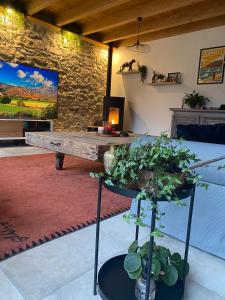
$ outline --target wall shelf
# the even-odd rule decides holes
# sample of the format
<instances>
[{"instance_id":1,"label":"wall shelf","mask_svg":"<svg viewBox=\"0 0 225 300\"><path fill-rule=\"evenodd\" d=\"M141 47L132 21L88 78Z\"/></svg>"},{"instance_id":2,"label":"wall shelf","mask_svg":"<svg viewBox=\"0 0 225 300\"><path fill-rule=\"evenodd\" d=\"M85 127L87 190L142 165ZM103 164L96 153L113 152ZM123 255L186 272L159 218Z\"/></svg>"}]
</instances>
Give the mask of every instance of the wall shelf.
<instances>
[{"instance_id":1,"label":"wall shelf","mask_svg":"<svg viewBox=\"0 0 225 300\"><path fill-rule=\"evenodd\" d=\"M141 72L137 70L133 70L131 71L125 71L119 72L121 71L116 72L116 74L124 75L133 74L137 74Z\"/></svg>"},{"instance_id":2,"label":"wall shelf","mask_svg":"<svg viewBox=\"0 0 225 300\"><path fill-rule=\"evenodd\" d=\"M146 83L149 85L153 86L157 86L172 85L178 85L182 83L174 82L157 82L155 83Z\"/></svg>"}]
</instances>

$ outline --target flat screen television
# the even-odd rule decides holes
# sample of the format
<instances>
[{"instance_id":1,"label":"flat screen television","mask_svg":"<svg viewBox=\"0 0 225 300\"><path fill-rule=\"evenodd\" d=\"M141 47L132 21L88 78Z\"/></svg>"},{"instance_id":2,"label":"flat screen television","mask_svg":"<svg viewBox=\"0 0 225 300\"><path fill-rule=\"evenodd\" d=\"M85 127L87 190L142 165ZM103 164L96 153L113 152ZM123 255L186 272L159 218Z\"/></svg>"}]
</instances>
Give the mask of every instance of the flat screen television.
<instances>
[{"instance_id":1,"label":"flat screen television","mask_svg":"<svg viewBox=\"0 0 225 300\"><path fill-rule=\"evenodd\" d=\"M39 119L53 119L57 118L57 101L58 79L58 72L9 62L0 61L0 118L11 118L16 119L20 118Z\"/></svg>"}]
</instances>

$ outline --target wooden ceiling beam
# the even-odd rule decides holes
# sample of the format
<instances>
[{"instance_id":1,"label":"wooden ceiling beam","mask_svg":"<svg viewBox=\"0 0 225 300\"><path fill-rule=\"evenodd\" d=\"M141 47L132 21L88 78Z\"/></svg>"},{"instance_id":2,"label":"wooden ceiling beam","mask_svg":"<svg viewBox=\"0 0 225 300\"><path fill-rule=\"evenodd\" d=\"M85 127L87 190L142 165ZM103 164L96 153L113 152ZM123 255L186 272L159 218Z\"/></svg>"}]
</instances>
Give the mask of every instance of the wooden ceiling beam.
<instances>
[{"instance_id":1,"label":"wooden ceiling beam","mask_svg":"<svg viewBox=\"0 0 225 300\"><path fill-rule=\"evenodd\" d=\"M63 11L57 16L56 17L56 24L59 26L67 25L68 24L79 20L86 17L103 11L120 5L129 1L129 0L82 0L72 9L68 10L64 12Z\"/></svg>"},{"instance_id":2,"label":"wooden ceiling beam","mask_svg":"<svg viewBox=\"0 0 225 300\"><path fill-rule=\"evenodd\" d=\"M221 15L223 16L220 16L204 20L191 23L174 27L167 29L141 35L140 38L141 43L155 40L179 35L198 31L215 27L224 26L225 24L225 15ZM128 39L122 40L117 42L116 46L119 47L125 47L133 44L136 42L136 38L130 38Z\"/></svg>"},{"instance_id":3,"label":"wooden ceiling beam","mask_svg":"<svg viewBox=\"0 0 225 300\"><path fill-rule=\"evenodd\" d=\"M136 20L139 15L144 18L152 16L173 10L204 1L205 0L169 0L171 1L165 0L153 0L148 2L138 4L126 10L118 11L118 12L107 15L107 17L84 24L82 28L82 34L87 35L108 29L123 25Z\"/></svg>"},{"instance_id":4,"label":"wooden ceiling beam","mask_svg":"<svg viewBox=\"0 0 225 300\"><path fill-rule=\"evenodd\" d=\"M30 0L32 1L28 1L26 7L26 11L28 15L33 15L38 12L50 6L55 3L55 0Z\"/></svg>"},{"instance_id":5,"label":"wooden ceiling beam","mask_svg":"<svg viewBox=\"0 0 225 300\"><path fill-rule=\"evenodd\" d=\"M212 5L212 0L208 0L199 4L191 5L185 8L179 9L166 13L157 16L144 19L141 24L140 33L143 34L147 33L161 30L186 24L208 19L225 14L225 0L214 0ZM111 31L102 34L101 39L102 43L107 43L128 38L132 37L137 35L137 22L132 23L118 27Z\"/></svg>"}]
</instances>

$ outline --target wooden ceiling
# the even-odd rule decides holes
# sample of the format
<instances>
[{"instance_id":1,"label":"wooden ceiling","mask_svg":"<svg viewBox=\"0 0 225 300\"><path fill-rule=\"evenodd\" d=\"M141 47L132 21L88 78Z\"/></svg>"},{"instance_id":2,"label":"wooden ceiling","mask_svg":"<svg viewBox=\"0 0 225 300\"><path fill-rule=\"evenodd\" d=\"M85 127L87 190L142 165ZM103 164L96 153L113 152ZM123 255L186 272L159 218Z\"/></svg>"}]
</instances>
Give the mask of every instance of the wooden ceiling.
<instances>
[{"instance_id":1,"label":"wooden ceiling","mask_svg":"<svg viewBox=\"0 0 225 300\"><path fill-rule=\"evenodd\" d=\"M137 17L144 17L140 29L140 42L148 41L194 31L225 25L225 0L126 0L29 0L16 0L27 14L36 18L57 26L69 29L82 35L103 43L113 42L115 46L126 46L137 41Z\"/></svg>"}]
</instances>

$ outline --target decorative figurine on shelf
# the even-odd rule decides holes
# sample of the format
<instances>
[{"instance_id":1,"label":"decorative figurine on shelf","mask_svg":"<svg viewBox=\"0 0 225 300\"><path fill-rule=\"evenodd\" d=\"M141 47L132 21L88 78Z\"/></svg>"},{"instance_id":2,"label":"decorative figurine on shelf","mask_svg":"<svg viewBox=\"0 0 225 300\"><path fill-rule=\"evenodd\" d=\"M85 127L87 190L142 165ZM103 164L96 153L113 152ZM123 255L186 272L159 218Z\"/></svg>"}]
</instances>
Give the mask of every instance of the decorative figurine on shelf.
<instances>
[{"instance_id":1,"label":"decorative figurine on shelf","mask_svg":"<svg viewBox=\"0 0 225 300\"><path fill-rule=\"evenodd\" d=\"M126 62L120 67L120 71L118 72L123 72L125 68L128 68L128 71L132 71L132 66L135 61L135 59L133 59L129 62Z\"/></svg>"},{"instance_id":2,"label":"decorative figurine on shelf","mask_svg":"<svg viewBox=\"0 0 225 300\"><path fill-rule=\"evenodd\" d=\"M165 82L167 80L166 76L162 74L155 71L153 71L153 74L152 83Z\"/></svg>"}]
</instances>

